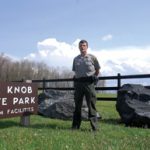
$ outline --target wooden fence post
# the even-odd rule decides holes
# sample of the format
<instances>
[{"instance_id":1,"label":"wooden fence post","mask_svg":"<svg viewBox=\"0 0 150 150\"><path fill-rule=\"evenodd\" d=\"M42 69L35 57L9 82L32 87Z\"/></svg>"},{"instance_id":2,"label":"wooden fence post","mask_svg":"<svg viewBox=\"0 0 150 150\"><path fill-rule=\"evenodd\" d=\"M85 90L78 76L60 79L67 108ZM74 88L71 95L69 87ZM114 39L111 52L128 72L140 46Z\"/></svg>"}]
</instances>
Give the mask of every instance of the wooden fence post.
<instances>
[{"instance_id":1,"label":"wooden fence post","mask_svg":"<svg viewBox=\"0 0 150 150\"><path fill-rule=\"evenodd\" d=\"M118 90L120 89L121 85L121 74L119 73L116 75L118 76L117 81L117 98L118 96Z\"/></svg>"},{"instance_id":2,"label":"wooden fence post","mask_svg":"<svg viewBox=\"0 0 150 150\"><path fill-rule=\"evenodd\" d=\"M118 91L120 89L121 85L121 74L119 73L117 74L118 78L117 83Z\"/></svg>"},{"instance_id":3,"label":"wooden fence post","mask_svg":"<svg viewBox=\"0 0 150 150\"><path fill-rule=\"evenodd\" d=\"M46 85L45 78L43 78L43 93L44 93Z\"/></svg>"},{"instance_id":4,"label":"wooden fence post","mask_svg":"<svg viewBox=\"0 0 150 150\"><path fill-rule=\"evenodd\" d=\"M20 124L23 126L29 126L30 124L30 115L24 115L20 117ZM28 83L32 83L32 80L27 80L24 82Z\"/></svg>"}]
</instances>

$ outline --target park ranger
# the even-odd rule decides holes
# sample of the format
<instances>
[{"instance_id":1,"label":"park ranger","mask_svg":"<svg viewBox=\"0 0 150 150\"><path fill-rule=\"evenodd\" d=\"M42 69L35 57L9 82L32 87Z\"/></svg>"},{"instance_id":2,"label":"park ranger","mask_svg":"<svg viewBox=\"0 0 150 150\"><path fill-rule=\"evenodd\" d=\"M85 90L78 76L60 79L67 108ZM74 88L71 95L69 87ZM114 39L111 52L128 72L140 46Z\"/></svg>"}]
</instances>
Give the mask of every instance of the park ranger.
<instances>
[{"instance_id":1,"label":"park ranger","mask_svg":"<svg viewBox=\"0 0 150 150\"><path fill-rule=\"evenodd\" d=\"M81 124L81 109L83 101L83 97L85 96L88 108L88 114L91 126L93 131L97 131L98 128L97 123L97 113L95 103L96 105L96 98L95 85L97 81L98 83L98 77L97 77L99 73L100 67L99 63L96 57L93 55L87 53L88 46L88 42L85 40L81 40L79 43L79 45L80 55L76 56L73 61L73 65L72 70L73 70L75 74L74 79L74 83L75 91L74 95L75 105L75 110L73 116L72 129L79 129Z\"/></svg>"}]
</instances>

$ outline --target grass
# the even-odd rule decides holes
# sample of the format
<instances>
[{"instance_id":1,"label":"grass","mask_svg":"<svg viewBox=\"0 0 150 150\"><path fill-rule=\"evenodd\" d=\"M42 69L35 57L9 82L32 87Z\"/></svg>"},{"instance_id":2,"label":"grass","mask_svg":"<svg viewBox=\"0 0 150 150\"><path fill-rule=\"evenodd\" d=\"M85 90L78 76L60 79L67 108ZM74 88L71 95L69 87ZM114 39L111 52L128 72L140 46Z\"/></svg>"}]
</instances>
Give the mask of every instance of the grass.
<instances>
[{"instance_id":1,"label":"grass","mask_svg":"<svg viewBox=\"0 0 150 150\"><path fill-rule=\"evenodd\" d=\"M113 97L113 98L118 96L114 93L99 93L98 92L97 97Z\"/></svg>"},{"instance_id":2,"label":"grass","mask_svg":"<svg viewBox=\"0 0 150 150\"><path fill-rule=\"evenodd\" d=\"M71 131L70 129L71 125L71 121L66 121L54 119L45 118L41 116L35 115L31 115L31 125L28 127L24 127L20 126L19 121L20 123L20 117L5 119L0 119L0 150L150 150L150 129L135 128L125 127L124 124L119 123L119 118L118 114L115 109L115 102L101 102L97 102L97 108L102 116L102 120L99 121L100 131L95 134L89 131L90 125L88 121L83 121L81 126L81 130L77 131Z\"/></svg>"}]
</instances>

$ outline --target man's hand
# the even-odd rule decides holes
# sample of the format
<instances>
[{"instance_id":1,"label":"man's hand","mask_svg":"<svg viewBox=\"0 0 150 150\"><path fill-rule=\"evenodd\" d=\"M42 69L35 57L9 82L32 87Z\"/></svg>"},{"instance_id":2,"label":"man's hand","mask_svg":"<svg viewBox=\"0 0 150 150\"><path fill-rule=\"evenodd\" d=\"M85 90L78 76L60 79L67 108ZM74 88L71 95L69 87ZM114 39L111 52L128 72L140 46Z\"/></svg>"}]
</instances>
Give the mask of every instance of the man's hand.
<instances>
[{"instance_id":1,"label":"man's hand","mask_svg":"<svg viewBox=\"0 0 150 150\"><path fill-rule=\"evenodd\" d=\"M99 80L98 76L94 75L93 74L92 79L94 83L94 85L98 85L97 84Z\"/></svg>"}]
</instances>

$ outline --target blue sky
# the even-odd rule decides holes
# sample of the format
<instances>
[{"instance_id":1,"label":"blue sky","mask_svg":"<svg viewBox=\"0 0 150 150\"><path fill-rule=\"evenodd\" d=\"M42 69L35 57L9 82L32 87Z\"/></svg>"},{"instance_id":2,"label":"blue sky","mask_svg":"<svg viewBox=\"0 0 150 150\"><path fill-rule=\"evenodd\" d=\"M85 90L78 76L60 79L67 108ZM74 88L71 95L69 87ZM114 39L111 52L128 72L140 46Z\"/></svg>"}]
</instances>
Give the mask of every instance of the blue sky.
<instances>
[{"instance_id":1,"label":"blue sky","mask_svg":"<svg viewBox=\"0 0 150 150\"><path fill-rule=\"evenodd\" d=\"M89 43L91 52L92 50L96 53L97 51L101 52L100 55L105 51L106 59L102 61L102 65L111 64L116 60L115 64L122 66L125 61L123 57L119 58L111 58L106 55L107 52L112 51L110 52L125 50L133 50L136 54L136 49L141 55L144 50L145 55L149 55L150 39L150 16L149 18L150 10L150 0L77 0L23 0L25 1L17 0L0 0L0 52L4 52L6 54L19 59L27 58L34 55L34 57L41 57L41 53L53 53L53 55L47 55L48 57L41 58L41 61L45 59L47 63L52 56L55 56L55 61L50 63L58 66L63 64L60 61L60 57L67 56L64 54L62 42L71 47L80 39L87 39ZM144 56L140 63L149 65L148 56ZM71 64L72 56L65 62ZM127 62L131 58L132 54L130 57L126 58ZM62 46L59 50L59 43ZM136 73L144 73L144 71L138 72ZM57 47L57 50L51 47ZM104 58L101 55L99 59ZM42 44L46 41L46 45ZM55 55L59 52L59 56ZM140 57L139 55L136 59ZM103 71L107 72L108 70Z\"/></svg>"}]
</instances>

